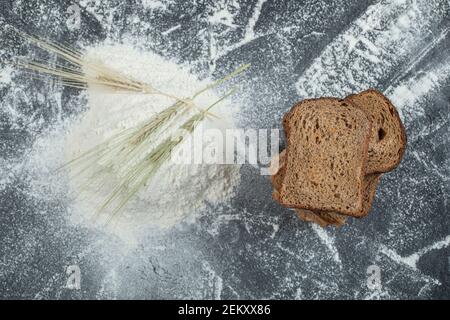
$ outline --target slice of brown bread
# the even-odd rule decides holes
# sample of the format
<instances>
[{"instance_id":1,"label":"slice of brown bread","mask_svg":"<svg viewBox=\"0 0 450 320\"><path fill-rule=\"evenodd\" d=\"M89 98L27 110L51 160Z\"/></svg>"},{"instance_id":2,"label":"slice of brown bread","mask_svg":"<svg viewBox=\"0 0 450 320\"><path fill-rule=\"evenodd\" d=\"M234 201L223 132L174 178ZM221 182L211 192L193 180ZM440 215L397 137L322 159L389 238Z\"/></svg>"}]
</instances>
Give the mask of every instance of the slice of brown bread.
<instances>
[{"instance_id":1,"label":"slice of brown bread","mask_svg":"<svg viewBox=\"0 0 450 320\"><path fill-rule=\"evenodd\" d=\"M367 161L367 153L371 124L365 113L352 105L334 98L306 99L295 106L284 116L283 124L287 139L286 163L283 175L283 182L279 191L279 202L284 206L312 210L335 211L352 216L360 216L363 208L364 178ZM301 177L301 183L297 183Z\"/></svg>"},{"instance_id":2,"label":"slice of brown bread","mask_svg":"<svg viewBox=\"0 0 450 320\"><path fill-rule=\"evenodd\" d=\"M309 210L301 209L296 209L297 215L303 220L309 222L313 222L318 224L323 227L330 225L342 226L345 223L346 217L337 213L329 212L331 213L324 212L323 213ZM273 188L272 196L277 202L279 198L279 192L278 192L281 187L284 172L285 164L285 149L279 155L275 155L272 160L270 165L271 179L272 184L274 189Z\"/></svg>"},{"instance_id":3,"label":"slice of brown bread","mask_svg":"<svg viewBox=\"0 0 450 320\"><path fill-rule=\"evenodd\" d=\"M305 221L314 222L324 227L329 225L342 226L345 222L347 217L337 212L332 212L312 210L296 209L296 211L301 219ZM363 207L361 213L357 216L361 217L365 216L369 213L376 191L377 186L381 176L381 174L369 174L364 179L364 194ZM285 164L285 149L279 155L275 155L276 161L271 161L271 172L272 174L271 179L273 187L273 198L278 201L279 197L279 190L282 184Z\"/></svg>"},{"instance_id":4,"label":"slice of brown bread","mask_svg":"<svg viewBox=\"0 0 450 320\"><path fill-rule=\"evenodd\" d=\"M404 154L407 139L405 130L398 113L393 105L383 94L378 91L373 89L369 89L358 94L348 96L343 100L364 111L371 120L372 124L372 132L369 144L367 173L379 173L388 172L398 166Z\"/></svg>"},{"instance_id":5,"label":"slice of brown bread","mask_svg":"<svg viewBox=\"0 0 450 320\"><path fill-rule=\"evenodd\" d=\"M363 207L361 211L356 218L361 218L368 215L369 212L376 193L376 189L379 181L381 177L381 174L372 174L365 177L365 187L364 194ZM302 217L313 214L313 215L318 216L320 220L325 221L329 225L334 225L339 227L345 224L347 217L343 215L338 212L330 212L318 210L312 210L296 209L297 213L302 211ZM308 221L312 221L321 225L323 225L319 222L314 221L314 217L310 217L311 220L305 220Z\"/></svg>"},{"instance_id":6,"label":"slice of brown bread","mask_svg":"<svg viewBox=\"0 0 450 320\"><path fill-rule=\"evenodd\" d=\"M373 164L372 168L369 164L368 172L373 174L367 174L364 179L365 191L362 212L357 216L361 217L368 214L376 192L376 188L380 179L381 175L373 172L382 172L391 170L397 166L401 160L406 146L406 133L396 110L389 100L376 90L370 89L348 97L343 101L350 103L366 112L372 121L373 125L369 145L369 154L368 163ZM316 210L311 211L309 210L297 209L301 218L305 220L315 222L323 226L328 224L341 225L345 222L345 216L335 212L331 212ZM280 172L276 175L272 176L272 181L274 185L273 197L279 200L279 195L278 191L281 185L283 176L281 168L283 168L283 161L280 159ZM390 163L382 163L382 161L390 161ZM274 184L274 179L279 181ZM397 134L395 134L395 128L397 128ZM398 143L393 142L396 138ZM395 155L399 156L395 160Z\"/></svg>"}]
</instances>

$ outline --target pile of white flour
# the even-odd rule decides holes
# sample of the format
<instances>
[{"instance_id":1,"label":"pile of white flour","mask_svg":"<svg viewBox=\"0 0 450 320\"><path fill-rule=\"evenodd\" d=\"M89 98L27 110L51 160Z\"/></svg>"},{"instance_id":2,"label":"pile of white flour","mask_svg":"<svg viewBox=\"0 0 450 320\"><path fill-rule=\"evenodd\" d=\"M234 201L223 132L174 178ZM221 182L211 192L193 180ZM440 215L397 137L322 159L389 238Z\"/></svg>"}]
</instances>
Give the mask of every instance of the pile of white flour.
<instances>
[{"instance_id":1,"label":"pile of white flour","mask_svg":"<svg viewBox=\"0 0 450 320\"><path fill-rule=\"evenodd\" d=\"M193 218L209 204L218 204L228 199L233 193L234 187L240 182L239 165L177 164L169 160L137 195L136 194L123 211L113 222L109 228L119 235L124 237L150 227L169 228L188 218ZM89 109L73 127L67 137L65 144L67 160L70 160L122 130L133 127L171 105L174 101L163 96L109 91L89 88L88 93ZM136 80L150 84L155 88L180 97L189 97L212 81L200 81L183 68L154 54L135 51L130 47L121 45L96 47L87 52L88 59L105 65ZM107 176L106 187L100 191L87 189L81 196L74 199L74 221L89 221L98 206L113 190L117 183L117 178L113 172ZM221 119L206 119L202 124L204 130L211 127L223 130L234 127L232 116L234 107L225 101L210 110ZM206 108L220 98L210 90L194 101L199 107ZM78 183L71 183L74 194L80 193ZM208 143L203 143L203 149L208 148Z\"/></svg>"}]
</instances>

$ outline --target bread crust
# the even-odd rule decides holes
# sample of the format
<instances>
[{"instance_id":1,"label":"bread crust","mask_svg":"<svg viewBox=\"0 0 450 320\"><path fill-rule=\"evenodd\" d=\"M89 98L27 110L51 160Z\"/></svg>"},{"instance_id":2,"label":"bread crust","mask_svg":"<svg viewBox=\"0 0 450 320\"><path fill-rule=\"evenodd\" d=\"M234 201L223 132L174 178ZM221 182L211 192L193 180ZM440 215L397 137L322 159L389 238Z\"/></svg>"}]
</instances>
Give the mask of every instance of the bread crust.
<instances>
[{"instance_id":1,"label":"bread crust","mask_svg":"<svg viewBox=\"0 0 450 320\"><path fill-rule=\"evenodd\" d=\"M312 211L303 209L295 209L297 216L302 220L308 222L316 223L317 224L324 228L325 227L332 225L339 227L343 225L345 221L340 223L340 222L331 221L320 215L319 215Z\"/></svg>"}]
</instances>

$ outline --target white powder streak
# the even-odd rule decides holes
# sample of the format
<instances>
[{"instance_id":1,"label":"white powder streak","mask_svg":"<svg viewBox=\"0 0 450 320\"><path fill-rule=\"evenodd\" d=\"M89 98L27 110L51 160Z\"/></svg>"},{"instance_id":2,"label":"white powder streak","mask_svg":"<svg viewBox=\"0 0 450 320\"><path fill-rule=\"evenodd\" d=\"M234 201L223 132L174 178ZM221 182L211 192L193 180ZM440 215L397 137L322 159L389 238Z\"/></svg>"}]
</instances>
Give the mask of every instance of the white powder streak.
<instances>
[{"instance_id":1,"label":"white powder streak","mask_svg":"<svg viewBox=\"0 0 450 320\"><path fill-rule=\"evenodd\" d=\"M167 30L161 33L164 35L167 35L181 28L181 24L179 24L175 26L170 28Z\"/></svg>"},{"instance_id":2,"label":"white powder streak","mask_svg":"<svg viewBox=\"0 0 450 320\"><path fill-rule=\"evenodd\" d=\"M214 38L214 35L211 35L209 40L210 54L210 58L212 62L211 67L211 71L213 71L215 67L215 61L224 56L250 42L262 36L260 35L256 35L254 29L261 13L262 8L264 4L267 0L259 0L256 4L253 13L248 22L245 31L243 38L239 41L231 45L221 48L217 48L217 42ZM223 19L219 21L214 14L209 20L212 25L219 22L226 25L231 28L235 28L235 25L230 23L229 20L231 16L226 16L229 22L224 22Z\"/></svg>"},{"instance_id":3,"label":"white powder streak","mask_svg":"<svg viewBox=\"0 0 450 320\"><path fill-rule=\"evenodd\" d=\"M418 270L417 264L421 257L430 252L430 251L443 249L450 246L450 234L443 239L423 248L412 254L408 256L404 257L400 256L398 253L384 245L380 245L379 249L381 253L385 255L394 261L408 266L414 270ZM440 284L438 280L434 280L436 284Z\"/></svg>"},{"instance_id":4,"label":"white powder streak","mask_svg":"<svg viewBox=\"0 0 450 320\"><path fill-rule=\"evenodd\" d=\"M419 101L427 96L431 95L434 91L442 86L442 84L450 78L450 59L448 58L442 62L420 71L417 76L412 77L396 86L389 89L386 94L392 101L397 108L402 118L407 122L412 119L424 114L424 106L418 104ZM406 113L409 113L410 117L407 117Z\"/></svg>"},{"instance_id":5,"label":"white powder streak","mask_svg":"<svg viewBox=\"0 0 450 320\"><path fill-rule=\"evenodd\" d=\"M259 0L256 4L252 15L248 22L245 32L244 38L244 42L248 42L254 39L255 37L255 32L254 30L257 22L258 22L264 3L268 0Z\"/></svg>"},{"instance_id":6,"label":"white powder streak","mask_svg":"<svg viewBox=\"0 0 450 320\"><path fill-rule=\"evenodd\" d=\"M432 29L446 18L445 12L440 11L438 2L431 2L427 0L404 1L381 1L369 7L364 15L353 22L347 31L337 37L322 53L303 74L296 84L297 91L302 98L326 96L343 96L372 87L376 87L392 69L412 60L425 45Z\"/></svg>"},{"instance_id":7,"label":"white powder streak","mask_svg":"<svg viewBox=\"0 0 450 320\"><path fill-rule=\"evenodd\" d=\"M141 0L142 6L147 10L163 10L161 11L167 10L167 5L171 2L169 1L150 0Z\"/></svg>"},{"instance_id":8,"label":"white powder streak","mask_svg":"<svg viewBox=\"0 0 450 320\"><path fill-rule=\"evenodd\" d=\"M233 14L231 14L227 8L222 8L224 9L216 11L208 20L210 24L219 24L224 25L232 29L234 29L238 26L234 23L234 18Z\"/></svg>"},{"instance_id":9,"label":"white powder streak","mask_svg":"<svg viewBox=\"0 0 450 320\"><path fill-rule=\"evenodd\" d=\"M447 36L450 30L448 27L447 29L443 30L437 38L432 41L422 49L420 53L410 62L406 68L405 68L392 79L391 84L385 91L388 92L390 91L393 85L397 83L397 81L413 69L423 58L427 56L427 54L431 52L442 40L446 39Z\"/></svg>"},{"instance_id":10,"label":"white powder streak","mask_svg":"<svg viewBox=\"0 0 450 320\"><path fill-rule=\"evenodd\" d=\"M334 239L330 236L328 234L325 229L316 224L312 224L311 226L318 236L320 240L329 250L331 252L333 256L333 260L338 263L338 264L342 269L342 262L340 258L339 253L334 243Z\"/></svg>"},{"instance_id":11,"label":"white powder streak","mask_svg":"<svg viewBox=\"0 0 450 320\"><path fill-rule=\"evenodd\" d=\"M412 266L417 269L417 264L420 258L424 255L433 250L439 250L447 247L450 246L450 235L449 235L442 240L435 242L435 243L421 249L415 253L411 254L411 255L404 258L405 263Z\"/></svg>"}]
</instances>

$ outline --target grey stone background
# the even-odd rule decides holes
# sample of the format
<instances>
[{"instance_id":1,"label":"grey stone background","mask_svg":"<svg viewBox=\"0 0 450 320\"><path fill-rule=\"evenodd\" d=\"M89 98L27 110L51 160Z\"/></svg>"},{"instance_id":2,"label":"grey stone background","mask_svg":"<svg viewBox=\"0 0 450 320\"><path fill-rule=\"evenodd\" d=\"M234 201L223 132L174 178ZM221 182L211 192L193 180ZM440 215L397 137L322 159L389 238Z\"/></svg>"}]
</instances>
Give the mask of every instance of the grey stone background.
<instances>
[{"instance_id":1,"label":"grey stone background","mask_svg":"<svg viewBox=\"0 0 450 320\"><path fill-rule=\"evenodd\" d=\"M242 168L242 182L230 204L211 208L194 223L187 223L169 232L152 233L131 252L121 254L119 240L67 222L65 216L69 210L66 191L53 188L50 180L35 192L37 177L44 173L29 160L36 149L36 141L60 122L84 111L87 103L82 93L31 78L23 72L15 71L10 82L0 84L0 297L29 299L146 298L183 298L360 299L364 298L397 299L449 299L450 295L449 202L450 138L449 125L450 73L445 74L450 44L449 2L445 1L403 1L405 7L432 8L418 20L412 22L411 33L417 32L417 47L412 46L410 52L398 58L391 51L397 48L381 46L376 69L367 64L366 69L354 70L359 58L336 50L331 65L326 64L325 58L334 54L330 48L339 47L340 37L375 6L382 4L386 9L380 33L402 13L391 10L395 1L286 1L108 1L7 1L0 2L0 68L7 68L16 56L26 55L46 59L47 55L20 40L7 26L79 48L105 41L132 43L140 49L154 51L181 64L189 64L198 75L218 77L242 63L253 63L241 84L243 106L239 118L241 127L264 128L279 128L282 115L304 95L298 88L299 78L317 87L306 92L314 96L328 93L340 96L369 87L375 87L393 98L392 88L403 84L417 91L413 85L434 70L445 70L443 75L431 74L432 88L401 107L408 136L408 147L401 166L382 178L370 217L351 221L342 228L321 230L298 220L293 212L280 207L271 198L270 180L248 165ZM81 290L66 289L67 276L64 270L70 265L79 265L81 272ZM374 291L367 287L367 268L371 265L380 266L382 288ZM73 12L67 10L73 3L80 8L80 28L69 29L67 22ZM343 86L329 87L313 77L316 65L325 66L325 79ZM224 9L233 19L212 23L211 17ZM352 69L354 76L375 73L373 78L349 80L344 69ZM221 55L212 57L210 46L213 37ZM179 28L169 33L165 32L179 23ZM329 72L330 68L339 72L335 77ZM57 100L54 92L62 93Z\"/></svg>"}]
</instances>

